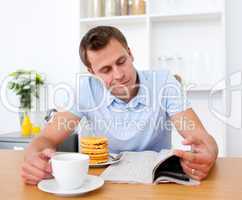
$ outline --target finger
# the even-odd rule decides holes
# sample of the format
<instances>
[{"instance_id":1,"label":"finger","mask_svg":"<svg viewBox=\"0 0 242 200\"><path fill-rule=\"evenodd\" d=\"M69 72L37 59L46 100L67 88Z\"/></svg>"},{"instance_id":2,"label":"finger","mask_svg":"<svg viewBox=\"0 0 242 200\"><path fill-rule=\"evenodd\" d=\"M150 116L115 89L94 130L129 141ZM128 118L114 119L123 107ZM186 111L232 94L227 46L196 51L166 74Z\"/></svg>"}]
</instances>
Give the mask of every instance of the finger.
<instances>
[{"instance_id":1,"label":"finger","mask_svg":"<svg viewBox=\"0 0 242 200\"><path fill-rule=\"evenodd\" d=\"M41 179L40 178L35 176L31 174L23 173L21 176L24 180L34 182L32 183L36 183L40 181Z\"/></svg>"},{"instance_id":2,"label":"finger","mask_svg":"<svg viewBox=\"0 0 242 200\"><path fill-rule=\"evenodd\" d=\"M199 181L205 178L206 176L206 174L198 170L193 171L193 168L188 167L184 162L181 162L181 167L182 165L183 170L187 175L196 180L200 180Z\"/></svg>"},{"instance_id":3,"label":"finger","mask_svg":"<svg viewBox=\"0 0 242 200\"><path fill-rule=\"evenodd\" d=\"M43 179L48 175L50 174L37 168L27 163L25 163L24 165L23 163L22 170L24 173L25 174L33 175L34 176L39 178L37 179Z\"/></svg>"},{"instance_id":4,"label":"finger","mask_svg":"<svg viewBox=\"0 0 242 200\"><path fill-rule=\"evenodd\" d=\"M198 145L203 144L203 140L201 140L201 139L198 135L194 134L190 134L189 136L185 138L186 139L182 141L182 144L185 145Z\"/></svg>"},{"instance_id":5,"label":"finger","mask_svg":"<svg viewBox=\"0 0 242 200\"><path fill-rule=\"evenodd\" d=\"M45 158L45 159L49 159L53 156L55 155L56 151L52 149L48 148L46 149L41 152L41 156Z\"/></svg>"},{"instance_id":6,"label":"finger","mask_svg":"<svg viewBox=\"0 0 242 200\"><path fill-rule=\"evenodd\" d=\"M52 174L50 174L46 175L47 176L43 179L49 179L54 178Z\"/></svg>"},{"instance_id":7,"label":"finger","mask_svg":"<svg viewBox=\"0 0 242 200\"><path fill-rule=\"evenodd\" d=\"M174 152L176 156L177 156L183 159L191 162L195 162L196 160L195 153L194 153L187 151L179 150L175 150Z\"/></svg>"},{"instance_id":8,"label":"finger","mask_svg":"<svg viewBox=\"0 0 242 200\"><path fill-rule=\"evenodd\" d=\"M188 138L187 138L183 140L182 143L184 145L193 145L193 143L192 139Z\"/></svg>"},{"instance_id":9,"label":"finger","mask_svg":"<svg viewBox=\"0 0 242 200\"><path fill-rule=\"evenodd\" d=\"M21 173L21 177L24 183L35 184L37 184L40 180L40 178L34 175L27 173L23 171Z\"/></svg>"},{"instance_id":10,"label":"finger","mask_svg":"<svg viewBox=\"0 0 242 200\"><path fill-rule=\"evenodd\" d=\"M38 182L36 181L34 181L26 179L23 178L23 182L28 185L37 185Z\"/></svg>"},{"instance_id":11,"label":"finger","mask_svg":"<svg viewBox=\"0 0 242 200\"><path fill-rule=\"evenodd\" d=\"M24 172L23 173L22 171L21 176L24 182L29 181L27 182L32 182L33 184L37 184L39 182L44 179L48 179L53 178L52 175L46 175L46 176L42 178L35 176L35 175Z\"/></svg>"},{"instance_id":12,"label":"finger","mask_svg":"<svg viewBox=\"0 0 242 200\"><path fill-rule=\"evenodd\" d=\"M210 166L209 166L205 164L199 164L188 162L190 161L181 160L181 162L182 162L188 167L192 169L194 169L198 171L200 171L206 174L209 172Z\"/></svg>"},{"instance_id":13,"label":"finger","mask_svg":"<svg viewBox=\"0 0 242 200\"><path fill-rule=\"evenodd\" d=\"M189 137L190 135L190 133L186 131L181 131L179 132L182 137L185 138Z\"/></svg>"},{"instance_id":14,"label":"finger","mask_svg":"<svg viewBox=\"0 0 242 200\"><path fill-rule=\"evenodd\" d=\"M47 172L51 173L52 172L51 165L49 161L51 157L53 157L56 153L56 151L52 149L45 149L45 150L41 152L40 157L41 158L46 162L47 166L43 166Z\"/></svg>"},{"instance_id":15,"label":"finger","mask_svg":"<svg viewBox=\"0 0 242 200\"><path fill-rule=\"evenodd\" d=\"M193 163L204 164L204 163L208 163L210 158L209 159L207 155L206 157L206 154L199 153L195 153L187 151L179 150L174 150L175 155L187 161L189 161Z\"/></svg>"},{"instance_id":16,"label":"finger","mask_svg":"<svg viewBox=\"0 0 242 200\"><path fill-rule=\"evenodd\" d=\"M49 166L50 164L49 162L38 157L36 158L35 158L30 162L29 163L29 164L38 169L42 171L44 171L48 173L52 172L51 171Z\"/></svg>"},{"instance_id":17,"label":"finger","mask_svg":"<svg viewBox=\"0 0 242 200\"><path fill-rule=\"evenodd\" d=\"M191 152L196 153L205 151L204 150L204 149L203 147L202 149L200 145L196 145L192 144L191 147Z\"/></svg>"}]
</instances>

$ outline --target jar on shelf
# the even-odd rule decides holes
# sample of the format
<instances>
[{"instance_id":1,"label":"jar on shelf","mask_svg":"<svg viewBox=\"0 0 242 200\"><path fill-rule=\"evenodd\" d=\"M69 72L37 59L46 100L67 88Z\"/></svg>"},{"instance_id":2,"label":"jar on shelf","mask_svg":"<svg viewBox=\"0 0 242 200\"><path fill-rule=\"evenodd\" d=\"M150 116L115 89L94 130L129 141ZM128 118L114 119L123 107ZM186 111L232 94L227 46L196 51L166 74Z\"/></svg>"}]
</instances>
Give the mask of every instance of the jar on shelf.
<instances>
[{"instance_id":1,"label":"jar on shelf","mask_svg":"<svg viewBox=\"0 0 242 200\"><path fill-rule=\"evenodd\" d=\"M116 0L106 0L105 3L105 16L108 16L106 17L111 16L115 16L116 14L116 8L117 10L116 6L116 2L117 4Z\"/></svg>"},{"instance_id":2,"label":"jar on shelf","mask_svg":"<svg viewBox=\"0 0 242 200\"><path fill-rule=\"evenodd\" d=\"M120 0L120 4L119 2L120 6L120 15L128 15L129 4L129 0Z\"/></svg>"},{"instance_id":3,"label":"jar on shelf","mask_svg":"<svg viewBox=\"0 0 242 200\"><path fill-rule=\"evenodd\" d=\"M146 4L144 0L131 0L130 7L131 5L130 14L133 15L140 15L145 14L146 6Z\"/></svg>"},{"instance_id":4,"label":"jar on shelf","mask_svg":"<svg viewBox=\"0 0 242 200\"><path fill-rule=\"evenodd\" d=\"M89 0L88 2L87 0L87 13L86 17L89 17L90 18L94 16L94 3L93 5L94 1L93 0Z\"/></svg>"},{"instance_id":5,"label":"jar on shelf","mask_svg":"<svg viewBox=\"0 0 242 200\"><path fill-rule=\"evenodd\" d=\"M92 10L93 17L100 17L104 16L104 8L105 0L88 0L88 5L89 3L90 7L94 8Z\"/></svg>"},{"instance_id":6,"label":"jar on shelf","mask_svg":"<svg viewBox=\"0 0 242 200\"><path fill-rule=\"evenodd\" d=\"M115 0L115 14L116 16L120 16L121 14L121 0Z\"/></svg>"}]
</instances>

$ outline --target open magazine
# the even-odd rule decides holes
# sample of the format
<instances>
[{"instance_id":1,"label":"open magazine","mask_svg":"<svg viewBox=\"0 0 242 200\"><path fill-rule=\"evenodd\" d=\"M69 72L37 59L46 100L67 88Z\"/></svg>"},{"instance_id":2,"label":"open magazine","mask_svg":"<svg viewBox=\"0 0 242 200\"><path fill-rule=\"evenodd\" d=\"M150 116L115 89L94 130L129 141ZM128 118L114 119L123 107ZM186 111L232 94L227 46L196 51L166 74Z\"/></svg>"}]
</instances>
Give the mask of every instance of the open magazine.
<instances>
[{"instance_id":1,"label":"open magazine","mask_svg":"<svg viewBox=\"0 0 242 200\"><path fill-rule=\"evenodd\" d=\"M187 185L198 185L200 182L193 179L184 173L182 168L180 164L180 158L175 155L172 150L163 150L160 152L149 151L137 152L123 152L123 158L119 163L112 165L105 169L101 176L105 181L109 181L119 183L133 183L154 184L170 182Z\"/></svg>"}]
</instances>

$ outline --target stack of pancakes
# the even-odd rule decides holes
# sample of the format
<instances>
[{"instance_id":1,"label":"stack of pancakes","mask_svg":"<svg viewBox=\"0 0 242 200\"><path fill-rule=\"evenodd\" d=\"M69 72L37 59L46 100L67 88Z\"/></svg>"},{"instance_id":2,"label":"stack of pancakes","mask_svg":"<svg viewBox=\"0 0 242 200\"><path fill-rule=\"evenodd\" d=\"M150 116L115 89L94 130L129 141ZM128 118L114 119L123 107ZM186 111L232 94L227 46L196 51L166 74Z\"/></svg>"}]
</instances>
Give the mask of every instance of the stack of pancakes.
<instances>
[{"instance_id":1,"label":"stack of pancakes","mask_svg":"<svg viewBox=\"0 0 242 200\"><path fill-rule=\"evenodd\" d=\"M81 153L89 155L90 159L89 163L92 164L97 164L107 162L109 157L108 144L108 140L106 137L94 136L84 136L80 138L80 149Z\"/></svg>"}]
</instances>

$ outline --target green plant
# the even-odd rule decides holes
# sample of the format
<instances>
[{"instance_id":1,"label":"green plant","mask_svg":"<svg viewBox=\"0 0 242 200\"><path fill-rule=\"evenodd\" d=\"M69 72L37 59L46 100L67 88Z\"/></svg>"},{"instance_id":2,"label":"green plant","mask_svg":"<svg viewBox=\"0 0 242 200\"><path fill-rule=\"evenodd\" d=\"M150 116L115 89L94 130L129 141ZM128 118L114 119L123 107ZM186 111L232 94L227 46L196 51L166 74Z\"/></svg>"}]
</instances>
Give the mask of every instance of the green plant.
<instances>
[{"instance_id":1,"label":"green plant","mask_svg":"<svg viewBox=\"0 0 242 200\"><path fill-rule=\"evenodd\" d=\"M8 84L8 88L16 94L20 99L20 109L26 110L30 110L32 106L31 103L32 97L39 99L39 96L40 86L44 84L44 82L40 74L35 71L31 70L18 70L9 74L9 76L13 78L12 79Z\"/></svg>"}]
</instances>

